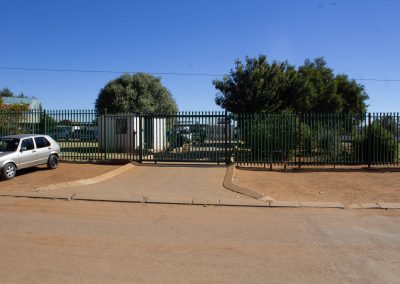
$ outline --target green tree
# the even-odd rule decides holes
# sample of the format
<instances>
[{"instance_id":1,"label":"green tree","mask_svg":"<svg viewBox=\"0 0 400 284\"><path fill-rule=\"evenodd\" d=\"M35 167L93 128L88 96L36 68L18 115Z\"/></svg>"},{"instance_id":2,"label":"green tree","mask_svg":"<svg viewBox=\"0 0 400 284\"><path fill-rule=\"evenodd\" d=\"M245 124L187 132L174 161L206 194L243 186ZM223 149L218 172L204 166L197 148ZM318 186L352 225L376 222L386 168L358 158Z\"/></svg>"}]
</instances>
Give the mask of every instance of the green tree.
<instances>
[{"instance_id":1,"label":"green tree","mask_svg":"<svg viewBox=\"0 0 400 284\"><path fill-rule=\"evenodd\" d=\"M361 114L367 110L365 102L368 98L363 86L350 79L345 75L339 75L335 76L332 70L328 68L323 58L317 58L312 61L307 59L304 64L297 69L287 62L278 62L274 61L270 64L265 56L261 55L257 58L247 58L244 65L239 59L235 63L235 70L231 70L222 80L214 80L213 83L216 89L220 91L216 98L216 104L233 113L248 112L274 112L289 111L297 113L317 112Z\"/></svg>"},{"instance_id":2,"label":"green tree","mask_svg":"<svg viewBox=\"0 0 400 284\"><path fill-rule=\"evenodd\" d=\"M310 127L306 124L302 122L302 117L283 110L283 112L279 115L268 113L243 114L238 116L239 141L243 146L236 150L236 158L240 160L248 158L255 159L259 162L282 161L289 159L295 159L295 155L302 149L311 149L311 145L305 145L311 143L307 134L310 132Z\"/></svg>"},{"instance_id":3,"label":"green tree","mask_svg":"<svg viewBox=\"0 0 400 284\"><path fill-rule=\"evenodd\" d=\"M337 94L341 97L343 101L342 110L343 113L350 113L357 114L361 115L367 111L367 105L365 102L369 97L366 93L363 85L359 84L354 80L350 80L347 75L341 74L337 75L335 79L337 87Z\"/></svg>"},{"instance_id":4,"label":"green tree","mask_svg":"<svg viewBox=\"0 0 400 284\"><path fill-rule=\"evenodd\" d=\"M318 58L313 61L306 60L304 64L298 68L298 73L299 83L297 91L298 101L297 99L298 104L293 106L294 109L299 112L326 112L330 113L341 112L342 102L341 97L337 95L337 88L334 75L332 70L326 67L326 63L322 58Z\"/></svg>"},{"instance_id":5,"label":"green tree","mask_svg":"<svg viewBox=\"0 0 400 284\"><path fill-rule=\"evenodd\" d=\"M0 91L0 97L13 97L14 95L13 93L9 88L5 87L1 90Z\"/></svg>"},{"instance_id":6,"label":"green tree","mask_svg":"<svg viewBox=\"0 0 400 284\"><path fill-rule=\"evenodd\" d=\"M45 133L46 132L47 134L55 131L56 127L62 123L57 123L56 119L53 117L47 114L45 113L47 112L40 112L39 128L41 132Z\"/></svg>"},{"instance_id":7,"label":"green tree","mask_svg":"<svg viewBox=\"0 0 400 284\"><path fill-rule=\"evenodd\" d=\"M257 58L246 58L246 62L244 65L239 59L235 63L235 70L231 70L230 74L224 76L222 80L214 80L213 83L216 89L220 91L216 98L216 104L229 111L234 113L269 112L275 112L283 109L283 100L281 94L287 90L292 82L296 77L295 69L286 62L280 63L274 61L271 65L268 62L266 56L261 55Z\"/></svg>"},{"instance_id":8,"label":"green tree","mask_svg":"<svg viewBox=\"0 0 400 284\"><path fill-rule=\"evenodd\" d=\"M95 103L95 109L100 112L107 108L108 113L131 112L141 112L164 113L174 113L178 111L177 105L170 92L161 84L160 79L148 74L142 73L138 73L133 75L125 74L107 83L103 89L102 88Z\"/></svg>"},{"instance_id":9,"label":"green tree","mask_svg":"<svg viewBox=\"0 0 400 284\"><path fill-rule=\"evenodd\" d=\"M20 94L15 97L19 98L30 98L22 92Z\"/></svg>"}]
</instances>

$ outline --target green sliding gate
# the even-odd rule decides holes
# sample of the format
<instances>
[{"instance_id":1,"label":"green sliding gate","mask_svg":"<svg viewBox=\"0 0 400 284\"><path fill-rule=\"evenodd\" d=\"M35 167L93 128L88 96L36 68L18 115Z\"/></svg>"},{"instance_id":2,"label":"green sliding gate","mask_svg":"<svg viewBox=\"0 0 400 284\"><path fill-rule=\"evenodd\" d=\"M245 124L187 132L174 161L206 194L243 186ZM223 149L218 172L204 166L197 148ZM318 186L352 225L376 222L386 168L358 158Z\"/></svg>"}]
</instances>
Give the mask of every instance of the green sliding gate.
<instances>
[{"instance_id":1,"label":"green sliding gate","mask_svg":"<svg viewBox=\"0 0 400 284\"><path fill-rule=\"evenodd\" d=\"M145 114L139 115L140 129L139 139L140 143L139 156L139 161L147 161L204 162L215 162L220 163L229 161L233 150L233 142L231 136L233 129L231 122L226 112L183 112L176 114L169 114L161 115Z\"/></svg>"}]
</instances>

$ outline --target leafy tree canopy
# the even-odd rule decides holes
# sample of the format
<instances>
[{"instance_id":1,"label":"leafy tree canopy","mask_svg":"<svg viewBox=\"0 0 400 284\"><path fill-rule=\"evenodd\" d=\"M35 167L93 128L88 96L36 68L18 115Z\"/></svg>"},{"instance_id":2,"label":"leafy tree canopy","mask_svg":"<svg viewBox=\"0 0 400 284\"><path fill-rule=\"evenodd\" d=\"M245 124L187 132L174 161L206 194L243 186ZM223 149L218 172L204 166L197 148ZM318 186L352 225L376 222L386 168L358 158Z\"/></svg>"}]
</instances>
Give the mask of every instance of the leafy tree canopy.
<instances>
[{"instance_id":1,"label":"leafy tree canopy","mask_svg":"<svg viewBox=\"0 0 400 284\"><path fill-rule=\"evenodd\" d=\"M5 87L1 90L0 91L0 97L13 97L14 95L14 94L9 88Z\"/></svg>"},{"instance_id":2,"label":"leafy tree canopy","mask_svg":"<svg viewBox=\"0 0 400 284\"><path fill-rule=\"evenodd\" d=\"M131 112L141 112L164 113L173 113L178 111L177 105L170 92L161 84L160 79L148 74L142 73L138 73L133 75L125 74L107 83L103 89L102 88L95 103L95 108L100 112L107 108L108 113Z\"/></svg>"},{"instance_id":3,"label":"leafy tree canopy","mask_svg":"<svg viewBox=\"0 0 400 284\"><path fill-rule=\"evenodd\" d=\"M231 70L229 74L224 76L222 80L214 80L213 83L216 89L220 91L216 98L216 104L233 113L246 112L279 112L283 111L302 112L327 112L332 113L337 112L359 114L365 112L367 107L365 102L368 98L363 86L343 75L334 75L332 70L328 68L323 58L317 58L312 61L308 59L297 69L286 61L269 63L265 55L261 55L257 58L247 58L244 64L238 59L235 63L235 69Z\"/></svg>"}]
</instances>

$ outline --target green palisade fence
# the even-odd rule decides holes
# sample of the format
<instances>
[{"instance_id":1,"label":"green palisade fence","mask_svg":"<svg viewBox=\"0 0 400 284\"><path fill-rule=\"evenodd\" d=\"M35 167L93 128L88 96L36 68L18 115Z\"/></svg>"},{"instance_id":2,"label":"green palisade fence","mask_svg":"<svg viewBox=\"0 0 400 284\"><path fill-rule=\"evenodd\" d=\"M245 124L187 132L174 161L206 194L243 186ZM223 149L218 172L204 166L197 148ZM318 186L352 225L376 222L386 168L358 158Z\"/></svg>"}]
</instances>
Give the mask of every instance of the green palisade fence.
<instances>
[{"instance_id":1,"label":"green palisade fence","mask_svg":"<svg viewBox=\"0 0 400 284\"><path fill-rule=\"evenodd\" d=\"M144 161L159 162L163 161L188 162L207 162L224 163L233 160L240 165L369 165L399 165L400 145L400 126L399 113L370 113L363 115L315 113L310 114L274 113L229 114L225 112L182 112L170 114L126 113L111 114L105 110L99 113L93 110L44 110L42 111L16 112L0 111L0 136L25 133L50 135L59 142L62 150L62 159L73 161Z\"/></svg>"},{"instance_id":2,"label":"green palisade fence","mask_svg":"<svg viewBox=\"0 0 400 284\"><path fill-rule=\"evenodd\" d=\"M345 114L271 114L240 114L235 116L237 127L236 144L234 154L235 162L242 165L265 165L269 164L308 165L399 165L400 136L399 131L399 113L377 113L360 116Z\"/></svg>"},{"instance_id":3,"label":"green palisade fence","mask_svg":"<svg viewBox=\"0 0 400 284\"><path fill-rule=\"evenodd\" d=\"M42 115L42 111L28 111L24 112L8 111L0 111L0 136L7 135L11 133L15 134L30 133L37 133L41 132Z\"/></svg>"}]
</instances>

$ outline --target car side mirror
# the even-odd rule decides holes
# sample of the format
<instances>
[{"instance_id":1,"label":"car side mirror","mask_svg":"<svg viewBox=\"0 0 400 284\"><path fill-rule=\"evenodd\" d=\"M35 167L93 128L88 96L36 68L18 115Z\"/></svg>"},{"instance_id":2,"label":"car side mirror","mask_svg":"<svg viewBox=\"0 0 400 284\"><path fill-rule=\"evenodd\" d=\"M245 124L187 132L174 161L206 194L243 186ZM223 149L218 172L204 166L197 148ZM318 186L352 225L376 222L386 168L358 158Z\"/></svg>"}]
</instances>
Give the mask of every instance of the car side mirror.
<instances>
[{"instance_id":1,"label":"car side mirror","mask_svg":"<svg viewBox=\"0 0 400 284\"><path fill-rule=\"evenodd\" d=\"M20 151L22 152L27 150L27 147L21 147Z\"/></svg>"}]
</instances>

